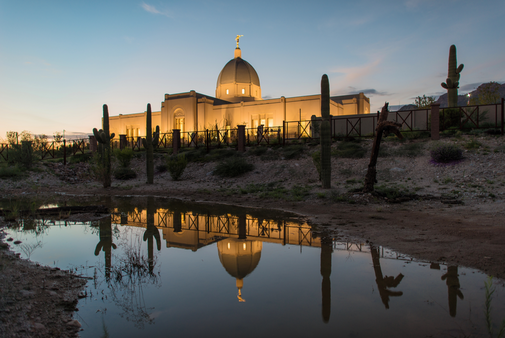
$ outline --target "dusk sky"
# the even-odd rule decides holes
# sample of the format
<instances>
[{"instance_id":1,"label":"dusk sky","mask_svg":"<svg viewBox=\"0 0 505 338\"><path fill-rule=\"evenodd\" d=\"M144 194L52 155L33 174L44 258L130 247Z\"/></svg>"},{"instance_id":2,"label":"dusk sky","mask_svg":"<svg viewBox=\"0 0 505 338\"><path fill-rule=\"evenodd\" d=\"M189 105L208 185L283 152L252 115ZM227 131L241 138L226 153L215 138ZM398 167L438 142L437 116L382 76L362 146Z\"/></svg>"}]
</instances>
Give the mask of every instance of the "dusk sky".
<instances>
[{"instance_id":1,"label":"dusk sky","mask_svg":"<svg viewBox=\"0 0 505 338\"><path fill-rule=\"evenodd\" d=\"M424 94L438 96L446 92L439 84L446 80L449 46L456 44L458 62L465 65L460 82L460 94L473 90L481 83L490 81L505 82L505 0L461 1L457 0L351 1L191 1L137 0L106 1L0 0L0 138L5 138L6 131L29 131L36 134L52 135L57 131L91 133L93 127L101 128L102 104L108 104L111 115L143 112L149 102L159 112L164 95L193 90L214 97L217 78L222 68L233 57L236 34L244 35L240 40L242 57L255 68L260 77L263 99L319 94L321 76L328 73L332 96L363 92L371 98L371 111L375 112L387 101L392 105L413 103L416 96Z\"/></svg>"}]
</instances>

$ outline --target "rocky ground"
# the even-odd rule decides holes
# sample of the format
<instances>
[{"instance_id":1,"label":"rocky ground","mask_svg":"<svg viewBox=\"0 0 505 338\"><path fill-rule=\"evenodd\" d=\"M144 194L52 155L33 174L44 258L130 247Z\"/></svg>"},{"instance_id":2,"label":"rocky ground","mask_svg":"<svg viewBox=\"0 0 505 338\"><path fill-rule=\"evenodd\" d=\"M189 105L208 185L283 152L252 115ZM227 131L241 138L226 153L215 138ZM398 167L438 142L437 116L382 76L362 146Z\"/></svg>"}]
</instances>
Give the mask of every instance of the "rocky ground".
<instances>
[{"instance_id":1,"label":"rocky ground","mask_svg":"<svg viewBox=\"0 0 505 338\"><path fill-rule=\"evenodd\" d=\"M212 174L218 162L190 162L180 180L173 181L168 172L156 172L154 185L147 185L143 159L139 158L132 161L132 167L137 173L137 178L125 181L113 180L111 188L104 189L99 182L92 180L92 171L88 164L41 164L24 179L0 179L0 190L5 198L31 197L41 199L53 197L106 195L111 196L162 196L191 201L221 203L268 209L276 209L293 212L309 220L317 229L340 239L351 239L385 246L420 259L476 268L499 278L505 278L505 138L486 135L462 135L435 141L424 139L412 140L402 143L386 140L382 145L386 155L378 158L377 194L364 194L359 191L366 173L372 140L367 140L360 143L369 152L362 158L333 157L332 162L332 189L322 189L310 153L318 149L307 145L300 157L288 160L286 154L279 150L270 150L259 156L247 156L247 161L256 165L253 171L236 178L222 178ZM66 329L73 324L66 300L76 299L82 280L63 272L37 266L18 259L5 250L1 250L2 276L0 280L2 302L10 304L7 312L0 310L0 318L3 322L0 334L17 325L24 331L15 331L18 336L51 336L49 329L58 321L58 330L70 336L77 331ZM465 160L457 164L441 166L430 163L430 150L444 143L456 144L464 150ZM48 298L55 297L55 307L63 306L60 319L46 316L37 304L43 295ZM163 155L157 154L157 165L164 163ZM27 285L18 284L16 278L26 280ZM53 283L63 281L68 284L60 284L53 290ZM24 276L16 264L23 266ZM63 296L68 291L73 297Z\"/></svg>"}]
</instances>

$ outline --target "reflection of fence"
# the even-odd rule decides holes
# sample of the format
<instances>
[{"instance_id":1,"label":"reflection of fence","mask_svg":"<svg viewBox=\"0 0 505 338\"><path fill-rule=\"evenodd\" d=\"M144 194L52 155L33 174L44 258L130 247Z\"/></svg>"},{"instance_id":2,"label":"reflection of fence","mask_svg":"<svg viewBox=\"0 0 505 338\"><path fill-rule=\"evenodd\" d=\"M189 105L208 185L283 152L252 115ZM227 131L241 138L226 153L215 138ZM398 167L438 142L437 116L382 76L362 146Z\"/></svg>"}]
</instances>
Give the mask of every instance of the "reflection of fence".
<instances>
[{"instance_id":1,"label":"reflection of fence","mask_svg":"<svg viewBox=\"0 0 505 338\"><path fill-rule=\"evenodd\" d=\"M222 215L194 214L190 212L183 213L159 209L155 214L155 225L162 231L168 246L197 249L223 238L246 238L250 240L258 240L283 244L320 247L320 240L312 236L311 228L308 224L276 220L256 218L251 216L236 216L228 214ZM147 214L145 210L138 210L134 212L112 214L112 222L124 225L146 227L147 221Z\"/></svg>"}]
</instances>

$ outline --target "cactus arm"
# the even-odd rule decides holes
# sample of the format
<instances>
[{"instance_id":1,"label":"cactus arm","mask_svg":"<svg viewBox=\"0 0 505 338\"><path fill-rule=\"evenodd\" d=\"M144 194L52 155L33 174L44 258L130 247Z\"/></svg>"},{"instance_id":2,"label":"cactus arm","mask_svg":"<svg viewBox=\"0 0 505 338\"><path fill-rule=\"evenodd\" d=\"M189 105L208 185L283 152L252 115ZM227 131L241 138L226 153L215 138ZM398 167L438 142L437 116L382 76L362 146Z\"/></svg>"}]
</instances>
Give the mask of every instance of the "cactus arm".
<instances>
[{"instance_id":1,"label":"cactus arm","mask_svg":"<svg viewBox=\"0 0 505 338\"><path fill-rule=\"evenodd\" d=\"M442 82L441 85L443 88L448 89L448 85L444 82Z\"/></svg>"},{"instance_id":2,"label":"cactus arm","mask_svg":"<svg viewBox=\"0 0 505 338\"><path fill-rule=\"evenodd\" d=\"M458 74L463 70L464 67L464 64L460 64L456 71L457 75Z\"/></svg>"}]
</instances>

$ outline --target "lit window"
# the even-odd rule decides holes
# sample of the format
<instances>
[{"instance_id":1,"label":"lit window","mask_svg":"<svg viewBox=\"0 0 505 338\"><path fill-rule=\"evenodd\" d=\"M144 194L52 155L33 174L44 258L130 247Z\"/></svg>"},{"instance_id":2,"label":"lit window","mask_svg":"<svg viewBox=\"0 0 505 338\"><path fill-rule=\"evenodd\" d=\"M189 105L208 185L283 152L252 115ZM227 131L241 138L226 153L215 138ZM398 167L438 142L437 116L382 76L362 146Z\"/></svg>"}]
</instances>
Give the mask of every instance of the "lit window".
<instances>
[{"instance_id":1,"label":"lit window","mask_svg":"<svg viewBox=\"0 0 505 338\"><path fill-rule=\"evenodd\" d=\"M245 94L245 89L242 89L242 94Z\"/></svg>"},{"instance_id":2,"label":"lit window","mask_svg":"<svg viewBox=\"0 0 505 338\"><path fill-rule=\"evenodd\" d=\"M243 250L246 250L246 243L243 243Z\"/></svg>"},{"instance_id":3,"label":"lit window","mask_svg":"<svg viewBox=\"0 0 505 338\"><path fill-rule=\"evenodd\" d=\"M229 89L227 89L226 92L227 95L229 95Z\"/></svg>"}]
</instances>

